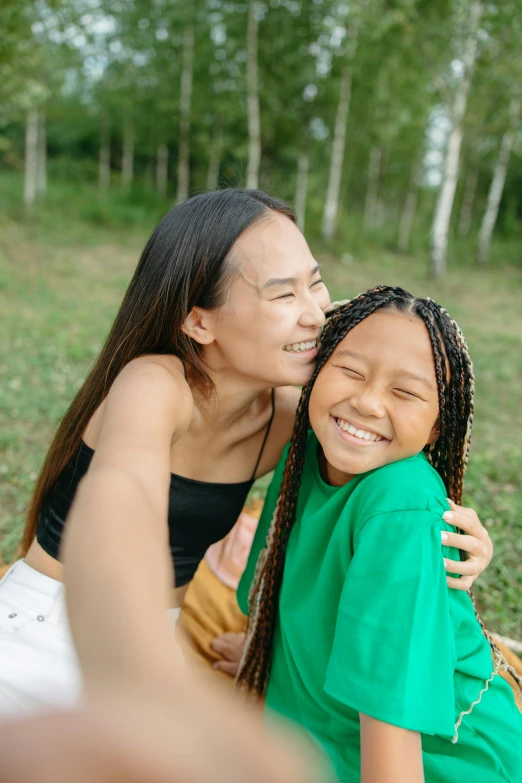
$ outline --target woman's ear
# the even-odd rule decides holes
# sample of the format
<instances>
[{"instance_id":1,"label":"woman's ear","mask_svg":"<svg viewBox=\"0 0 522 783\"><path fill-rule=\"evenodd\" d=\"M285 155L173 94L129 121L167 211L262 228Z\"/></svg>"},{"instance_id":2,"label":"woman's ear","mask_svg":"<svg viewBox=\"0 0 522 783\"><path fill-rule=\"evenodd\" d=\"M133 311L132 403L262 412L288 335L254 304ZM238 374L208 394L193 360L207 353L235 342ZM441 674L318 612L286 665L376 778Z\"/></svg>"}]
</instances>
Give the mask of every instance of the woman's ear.
<instances>
[{"instance_id":1,"label":"woman's ear","mask_svg":"<svg viewBox=\"0 0 522 783\"><path fill-rule=\"evenodd\" d=\"M207 311L197 307L194 307L187 316L182 327L182 331L193 340L203 345L208 345L213 342L215 338L211 328L211 319Z\"/></svg>"},{"instance_id":2,"label":"woman's ear","mask_svg":"<svg viewBox=\"0 0 522 783\"><path fill-rule=\"evenodd\" d=\"M438 416L436 421L432 428L426 445L430 445L434 443L438 439L440 435L440 417Z\"/></svg>"}]
</instances>

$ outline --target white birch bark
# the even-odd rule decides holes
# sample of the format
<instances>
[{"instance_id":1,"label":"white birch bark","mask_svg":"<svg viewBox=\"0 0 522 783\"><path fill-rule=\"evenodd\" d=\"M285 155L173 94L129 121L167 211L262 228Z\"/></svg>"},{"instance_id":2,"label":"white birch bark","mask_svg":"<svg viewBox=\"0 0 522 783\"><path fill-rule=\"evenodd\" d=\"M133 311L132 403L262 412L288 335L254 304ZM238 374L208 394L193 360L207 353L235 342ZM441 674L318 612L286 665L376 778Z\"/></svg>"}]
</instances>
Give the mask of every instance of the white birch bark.
<instances>
[{"instance_id":1,"label":"white birch bark","mask_svg":"<svg viewBox=\"0 0 522 783\"><path fill-rule=\"evenodd\" d=\"M207 190L214 190L218 189L219 183L219 176L221 160L222 146L222 118L218 115L215 119L213 131L206 185Z\"/></svg>"},{"instance_id":2,"label":"white birch bark","mask_svg":"<svg viewBox=\"0 0 522 783\"><path fill-rule=\"evenodd\" d=\"M473 213L473 209L478 183L478 166L472 165L467 173L463 198L459 218L458 231L458 235L465 238L469 235Z\"/></svg>"},{"instance_id":3,"label":"white birch bark","mask_svg":"<svg viewBox=\"0 0 522 783\"><path fill-rule=\"evenodd\" d=\"M261 140L258 65L258 31L257 4L256 0L249 0L248 9L247 50L247 88L248 96L247 101L249 144L249 152L246 184L247 188L257 189L259 185L259 170L261 158Z\"/></svg>"},{"instance_id":4,"label":"white birch bark","mask_svg":"<svg viewBox=\"0 0 522 783\"><path fill-rule=\"evenodd\" d=\"M25 146L25 164L24 187L24 204L28 209L34 205L37 189L38 143L38 113L36 109L32 109L27 112L26 123Z\"/></svg>"},{"instance_id":5,"label":"white birch bark","mask_svg":"<svg viewBox=\"0 0 522 783\"><path fill-rule=\"evenodd\" d=\"M399 252L407 253L410 245L411 230L415 215L417 205L418 197L419 177L421 165L421 155L418 155L413 163L407 193L402 210L399 224L398 241L397 245Z\"/></svg>"},{"instance_id":6,"label":"white birch bark","mask_svg":"<svg viewBox=\"0 0 522 783\"><path fill-rule=\"evenodd\" d=\"M363 218L363 229L367 230L376 226L378 215L378 190L382 156L382 148L377 146L373 146L370 153L368 172L368 179Z\"/></svg>"},{"instance_id":7,"label":"white birch bark","mask_svg":"<svg viewBox=\"0 0 522 783\"><path fill-rule=\"evenodd\" d=\"M168 171L168 147L164 144L160 144L157 148L156 177L156 187L158 195L164 197L167 191Z\"/></svg>"},{"instance_id":8,"label":"white birch bark","mask_svg":"<svg viewBox=\"0 0 522 783\"><path fill-rule=\"evenodd\" d=\"M302 148L298 158L295 201L295 207L298 218L299 227L304 233L305 224L309 166L309 154L307 148Z\"/></svg>"},{"instance_id":9,"label":"white birch bark","mask_svg":"<svg viewBox=\"0 0 522 783\"><path fill-rule=\"evenodd\" d=\"M121 184L123 189L126 190L131 186L133 180L134 166L134 128L132 120L133 119L127 118L124 125L123 132L123 142L122 163Z\"/></svg>"},{"instance_id":10,"label":"white birch bark","mask_svg":"<svg viewBox=\"0 0 522 783\"><path fill-rule=\"evenodd\" d=\"M434 277L441 277L446 267L448 236L458 174L460 154L463 133L463 123L477 54L478 30L484 6L483 0L472 0L469 15L470 22L468 35L464 45L462 60L464 65L464 73L455 94L451 114L452 127L450 132L442 182L439 193L431 231L431 270Z\"/></svg>"},{"instance_id":11,"label":"white birch bark","mask_svg":"<svg viewBox=\"0 0 522 783\"><path fill-rule=\"evenodd\" d=\"M100 134L99 165L99 178L98 183L100 196L103 198L107 194L110 182L110 130L107 116L104 112L101 119Z\"/></svg>"},{"instance_id":12,"label":"white birch bark","mask_svg":"<svg viewBox=\"0 0 522 783\"><path fill-rule=\"evenodd\" d=\"M39 198L43 200L45 198L47 190L47 154L46 133L45 114L43 110L39 112L38 121L38 139L37 162L37 168L36 191Z\"/></svg>"},{"instance_id":13,"label":"white birch bark","mask_svg":"<svg viewBox=\"0 0 522 783\"><path fill-rule=\"evenodd\" d=\"M505 182L507 170L514 138L514 130L517 123L520 110L520 105L518 99L511 102L510 115L511 120L509 129L505 132L502 138L500 149L488 195L487 203L480 229L478 239L477 262L484 265L488 259L491 240L492 235L498 215L499 208Z\"/></svg>"},{"instance_id":14,"label":"white birch bark","mask_svg":"<svg viewBox=\"0 0 522 783\"><path fill-rule=\"evenodd\" d=\"M190 174L189 166L190 150L190 135L191 107L193 80L194 46L194 32L192 26L187 26L184 31L183 62L181 82L179 139L177 198L178 204L188 198Z\"/></svg>"},{"instance_id":15,"label":"white birch bark","mask_svg":"<svg viewBox=\"0 0 522 783\"><path fill-rule=\"evenodd\" d=\"M357 26L352 26L349 32L349 39L347 44L346 61L343 67L340 86L340 95L337 110L331 157L327 191L322 220L322 235L324 239L331 239L335 230L339 204L339 197L345 148L346 132L349 113L352 81L352 68L356 50L358 30Z\"/></svg>"}]
</instances>

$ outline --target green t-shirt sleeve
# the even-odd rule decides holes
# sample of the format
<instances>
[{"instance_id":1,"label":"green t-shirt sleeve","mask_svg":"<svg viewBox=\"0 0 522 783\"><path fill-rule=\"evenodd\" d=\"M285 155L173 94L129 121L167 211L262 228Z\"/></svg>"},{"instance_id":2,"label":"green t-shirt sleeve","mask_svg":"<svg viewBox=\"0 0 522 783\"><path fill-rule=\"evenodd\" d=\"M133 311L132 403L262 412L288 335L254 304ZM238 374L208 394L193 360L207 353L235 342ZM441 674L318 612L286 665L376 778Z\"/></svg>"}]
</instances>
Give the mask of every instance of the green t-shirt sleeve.
<instances>
[{"instance_id":1,"label":"green t-shirt sleeve","mask_svg":"<svg viewBox=\"0 0 522 783\"><path fill-rule=\"evenodd\" d=\"M333 646L326 675L325 690L332 697L358 711L381 721L422 733L452 736L455 719L454 671L456 660L454 638L440 537L441 523L440 513L424 509L381 513L369 519L361 528L354 541L354 555L347 571L338 612ZM445 549L450 557L454 550Z\"/></svg>"},{"instance_id":2,"label":"green t-shirt sleeve","mask_svg":"<svg viewBox=\"0 0 522 783\"><path fill-rule=\"evenodd\" d=\"M266 538L277 502L289 445L287 445L274 472L264 503L262 512L250 552L247 564L237 590L237 602L243 614L247 615L249 610L249 602L248 598L250 589L254 576L259 555L266 543Z\"/></svg>"}]
</instances>

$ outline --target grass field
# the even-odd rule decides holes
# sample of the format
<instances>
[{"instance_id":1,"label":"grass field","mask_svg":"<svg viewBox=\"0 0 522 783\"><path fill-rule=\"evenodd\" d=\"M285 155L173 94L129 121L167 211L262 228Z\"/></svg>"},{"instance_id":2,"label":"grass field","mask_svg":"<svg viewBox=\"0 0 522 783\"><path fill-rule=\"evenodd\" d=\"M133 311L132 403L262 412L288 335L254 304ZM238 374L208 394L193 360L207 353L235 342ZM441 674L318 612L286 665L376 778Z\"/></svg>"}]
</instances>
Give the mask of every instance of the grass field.
<instances>
[{"instance_id":1,"label":"grass field","mask_svg":"<svg viewBox=\"0 0 522 783\"><path fill-rule=\"evenodd\" d=\"M15 208L0 199L0 321L2 329L0 407L0 551L7 562L15 553L31 491L55 425L68 405L102 343L147 236L162 208L157 203L131 214L128 227L123 216L113 223L95 209L78 220L73 207L54 203L27 221ZM317 245L313 249L324 266L324 275L334 298L343 298L379 283L402 285L418 295L428 295L445 305L458 321L468 337L477 377L475 432L466 486L466 502L473 505L488 527L495 544L495 559L475 590L486 620L495 631L522 640L521 598L522 594L522 447L519 439L522 433L521 389L522 375L522 268L508 266L478 271L468 264L452 268L443 282L435 283L427 278L425 258L401 257L365 246L363 254L342 264L337 257ZM263 492L264 481L256 490Z\"/></svg>"}]
</instances>

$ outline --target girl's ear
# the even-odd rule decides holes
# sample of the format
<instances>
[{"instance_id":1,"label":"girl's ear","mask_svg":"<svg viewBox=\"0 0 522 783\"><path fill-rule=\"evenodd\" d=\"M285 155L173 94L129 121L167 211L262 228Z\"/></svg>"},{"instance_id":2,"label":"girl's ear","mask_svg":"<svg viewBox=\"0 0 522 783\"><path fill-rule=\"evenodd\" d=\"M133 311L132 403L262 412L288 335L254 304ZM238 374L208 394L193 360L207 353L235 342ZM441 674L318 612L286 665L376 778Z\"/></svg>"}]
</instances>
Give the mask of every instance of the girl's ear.
<instances>
[{"instance_id":1,"label":"girl's ear","mask_svg":"<svg viewBox=\"0 0 522 783\"><path fill-rule=\"evenodd\" d=\"M183 332L195 341L203 345L207 345L213 342L215 338L211 328L211 318L208 318L209 312L195 306L190 312L184 322L182 328Z\"/></svg>"},{"instance_id":2,"label":"girl's ear","mask_svg":"<svg viewBox=\"0 0 522 783\"><path fill-rule=\"evenodd\" d=\"M434 443L438 439L440 435L440 417L438 417L435 423L432 428L426 445L430 445Z\"/></svg>"}]
</instances>

